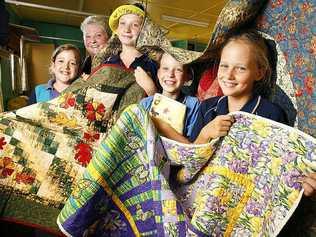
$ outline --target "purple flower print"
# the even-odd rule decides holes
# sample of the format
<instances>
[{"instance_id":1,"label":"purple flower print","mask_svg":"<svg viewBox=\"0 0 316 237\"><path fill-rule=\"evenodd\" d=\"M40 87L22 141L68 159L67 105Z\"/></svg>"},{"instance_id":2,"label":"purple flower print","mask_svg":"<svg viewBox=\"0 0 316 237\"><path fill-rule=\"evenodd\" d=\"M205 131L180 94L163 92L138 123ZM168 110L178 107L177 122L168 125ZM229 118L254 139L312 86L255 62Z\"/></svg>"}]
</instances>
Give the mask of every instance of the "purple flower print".
<instances>
[{"instance_id":1,"label":"purple flower print","mask_svg":"<svg viewBox=\"0 0 316 237\"><path fill-rule=\"evenodd\" d=\"M243 160L240 160L236 159L232 161L229 164L229 168L233 170L234 172L244 174L248 172L248 168L249 164L247 161Z\"/></svg>"},{"instance_id":2,"label":"purple flower print","mask_svg":"<svg viewBox=\"0 0 316 237\"><path fill-rule=\"evenodd\" d=\"M235 121L244 126L249 127L252 122L249 119L242 115L235 115L234 118L235 116Z\"/></svg>"},{"instance_id":3,"label":"purple flower print","mask_svg":"<svg viewBox=\"0 0 316 237\"><path fill-rule=\"evenodd\" d=\"M294 169L294 170L289 171L283 178L285 182L285 183L288 187L293 188L297 190L300 190L301 188L301 183L299 182L298 181L299 178L302 177L302 176L298 170Z\"/></svg>"},{"instance_id":4,"label":"purple flower print","mask_svg":"<svg viewBox=\"0 0 316 237\"><path fill-rule=\"evenodd\" d=\"M293 161L297 158L297 154L294 152L287 152L289 153L285 153L282 158L283 164L285 164L289 163Z\"/></svg>"},{"instance_id":5,"label":"purple flower print","mask_svg":"<svg viewBox=\"0 0 316 237\"><path fill-rule=\"evenodd\" d=\"M264 174L255 177L255 183L257 188L259 189L263 189L265 185L267 185L269 181L269 176L271 176L267 173L262 173Z\"/></svg>"},{"instance_id":6,"label":"purple flower print","mask_svg":"<svg viewBox=\"0 0 316 237\"><path fill-rule=\"evenodd\" d=\"M263 205L253 200L249 200L251 201L247 204L246 211L250 214L251 214L255 216L261 216L262 213L264 209Z\"/></svg>"},{"instance_id":7,"label":"purple flower print","mask_svg":"<svg viewBox=\"0 0 316 237\"><path fill-rule=\"evenodd\" d=\"M207 201L206 205L208 209L210 212L214 212L219 214L223 214L224 213L226 208L222 205L219 197L211 196L210 196Z\"/></svg>"}]
</instances>

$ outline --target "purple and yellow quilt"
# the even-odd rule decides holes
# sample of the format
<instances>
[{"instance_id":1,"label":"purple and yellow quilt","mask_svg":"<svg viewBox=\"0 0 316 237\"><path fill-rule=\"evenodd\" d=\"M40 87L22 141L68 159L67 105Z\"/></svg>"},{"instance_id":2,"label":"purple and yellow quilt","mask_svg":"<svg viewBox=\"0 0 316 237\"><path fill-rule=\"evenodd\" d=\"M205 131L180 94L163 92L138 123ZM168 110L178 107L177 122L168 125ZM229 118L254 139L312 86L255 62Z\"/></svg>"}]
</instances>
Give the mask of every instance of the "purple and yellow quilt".
<instances>
[{"instance_id":1,"label":"purple and yellow quilt","mask_svg":"<svg viewBox=\"0 0 316 237\"><path fill-rule=\"evenodd\" d=\"M245 113L233 113L236 121L227 136L210 144L196 145L181 144L158 136L148 114L140 107L133 105L124 111L118 121L112 128L108 136L102 142L59 216L58 225L67 236L225 236L276 236L294 211L302 195L300 177L316 169L316 140L310 136L290 127L260 117ZM177 175L171 174L174 170L174 166L180 166Z\"/></svg>"}]
</instances>

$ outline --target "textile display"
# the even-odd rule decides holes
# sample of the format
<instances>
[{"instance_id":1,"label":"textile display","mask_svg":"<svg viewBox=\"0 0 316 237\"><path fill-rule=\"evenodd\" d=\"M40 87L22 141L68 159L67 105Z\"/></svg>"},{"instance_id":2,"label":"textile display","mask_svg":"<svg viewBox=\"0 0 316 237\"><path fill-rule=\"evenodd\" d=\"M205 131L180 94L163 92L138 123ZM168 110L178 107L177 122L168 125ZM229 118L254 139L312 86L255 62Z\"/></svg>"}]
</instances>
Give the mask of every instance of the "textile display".
<instances>
[{"instance_id":1,"label":"textile display","mask_svg":"<svg viewBox=\"0 0 316 237\"><path fill-rule=\"evenodd\" d=\"M84 235L99 236L244 236L276 236L294 211L302 195L300 177L316 169L316 139L295 129L261 117L242 112L233 113L235 121L227 137L208 144L196 145L183 144L164 138L160 138L155 130L148 113L140 106L132 105L125 110L107 137L101 144L59 216L58 223L60 227L67 236L80 236ZM169 180L171 165L179 165L183 167L178 174L178 180ZM176 181L176 185L170 184Z\"/></svg>"},{"instance_id":2,"label":"textile display","mask_svg":"<svg viewBox=\"0 0 316 237\"><path fill-rule=\"evenodd\" d=\"M110 65L106 65L99 68L92 76L89 81L80 80L75 82L73 86L60 96L49 102L35 104L12 112L1 113L0 120L0 198L1 218L18 222L58 229L55 221L57 216L72 190L76 180L90 161L93 151L98 145L116 119L119 111L130 103L135 103L142 94L137 86L132 73Z\"/></svg>"},{"instance_id":3,"label":"textile display","mask_svg":"<svg viewBox=\"0 0 316 237\"><path fill-rule=\"evenodd\" d=\"M296 0L298 1L285 0L281 1L270 1L262 13L257 19L256 24L256 28L273 38L280 50L277 54L279 60L281 55L284 59L284 70L277 72L277 84L281 87L283 92L290 98L296 108L298 124L299 129L315 137L316 135L316 125L315 120L316 116L315 87L315 82L316 62L315 58L316 52L316 33L315 29L316 21L315 15L316 5L316 1ZM276 100L282 107L286 104L284 100ZM277 64L280 64L278 59Z\"/></svg>"}]
</instances>

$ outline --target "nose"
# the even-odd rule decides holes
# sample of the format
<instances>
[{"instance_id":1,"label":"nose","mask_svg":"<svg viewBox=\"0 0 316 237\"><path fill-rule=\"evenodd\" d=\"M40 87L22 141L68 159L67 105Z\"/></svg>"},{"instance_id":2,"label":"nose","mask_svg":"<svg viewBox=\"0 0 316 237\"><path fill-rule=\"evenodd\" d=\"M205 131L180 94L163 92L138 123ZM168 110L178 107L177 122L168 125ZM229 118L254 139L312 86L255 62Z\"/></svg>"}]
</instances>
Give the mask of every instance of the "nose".
<instances>
[{"instance_id":1,"label":"nose","mask_svg":"<svg viewBox=\"0 0 316 237\"><path fill-rule=\"evenodd\" d=\"M131 25L130 24L126 24L124 28L124 32L128 33L131 32Z\"/></svg>"},{"instance_id":2,"label":"nose","mask_svg":"<svg viewBox=\"0 0 316 237\"><path fill-rule=\"evenodd\" d=\"M172 78L175 76L175 70L171 69L171 71L170 69L168 75L171 79Z\"/></svg>"},{"instance_id":3,"label":"nose","mask_svg":"<svg viewBox=\"0 0 316 237\"><path fill-rule=\"evenodd\" d=\"M229 68L228 67L226 71L225 69L225 76L227 79L231 79L231 81L234 77L234 68L230 67Z\"/></svg>"}]
</instances>

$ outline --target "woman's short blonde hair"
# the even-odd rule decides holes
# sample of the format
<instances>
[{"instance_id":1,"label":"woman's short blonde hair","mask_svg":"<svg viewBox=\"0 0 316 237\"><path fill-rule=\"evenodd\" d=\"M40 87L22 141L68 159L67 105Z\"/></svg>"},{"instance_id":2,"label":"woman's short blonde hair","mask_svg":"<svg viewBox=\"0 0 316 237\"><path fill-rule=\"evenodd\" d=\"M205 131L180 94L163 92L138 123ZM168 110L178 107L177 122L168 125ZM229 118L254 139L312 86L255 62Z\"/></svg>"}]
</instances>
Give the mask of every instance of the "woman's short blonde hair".
<instances>
[{"instance_id":1,"label":"woman's short blonde hair","mask_svg":"<svg viewBox=\"0 0 316 237\"><path fill-rule=\"evenodd\" d=\"M107 35L109 39L111 35L111 31L108 26L108 22L106 17L105 16L97 15L93 15L85 18L83 22L81 24L80 28L83 33L84 34L85 34L87 25L91 24L95 24L101 27Z\"/></svg>"}]
</instances>

